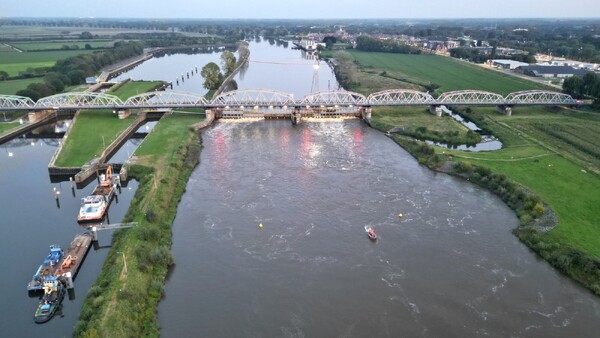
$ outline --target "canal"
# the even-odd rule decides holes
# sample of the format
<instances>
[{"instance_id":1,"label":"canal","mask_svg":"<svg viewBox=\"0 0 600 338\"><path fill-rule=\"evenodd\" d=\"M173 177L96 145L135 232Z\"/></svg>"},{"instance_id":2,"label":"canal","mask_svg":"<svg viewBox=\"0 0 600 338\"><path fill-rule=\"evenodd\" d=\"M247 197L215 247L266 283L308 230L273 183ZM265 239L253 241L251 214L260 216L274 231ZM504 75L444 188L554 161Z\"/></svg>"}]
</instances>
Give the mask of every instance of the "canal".
<instances>
[{"instance_id":1,"label":"canal","mask_svg":"<svg viewBox=\"0 0 600 338\"><path fill-rule=\"evenodd\" d=\"M38 303L38 296L29 296L26 288L33 275L48 254L50 245L59 244L65 250L77 234L85 231L76 221L81 199L92 192L96 180L84 187L72 190L70 182L51 183L47 166L61 139L53 138L18 138L0 146L0 191L2 196L0 206L0 223L2 234L0 238L0 269L4 274L0 290L3 306L0 312L0 326L4 337L55 337L70 336L77 321L83 300L99 274L111 242L111 235L109 231L100 233L98 246L91 248L74 282L75 287L64 300L61 313L47 323L39 325L33 322L33 316ZM136 181L130 181L117 196L119 200L113 200L109 210L109 218L111 222L121 222L137 187ZM50 131L63 132L62 128L51 127ZM60 191L58 202L55 198L54 189ZM44 137L49 137L49 132L43 132Z\"/></svg>"}]
</instances>

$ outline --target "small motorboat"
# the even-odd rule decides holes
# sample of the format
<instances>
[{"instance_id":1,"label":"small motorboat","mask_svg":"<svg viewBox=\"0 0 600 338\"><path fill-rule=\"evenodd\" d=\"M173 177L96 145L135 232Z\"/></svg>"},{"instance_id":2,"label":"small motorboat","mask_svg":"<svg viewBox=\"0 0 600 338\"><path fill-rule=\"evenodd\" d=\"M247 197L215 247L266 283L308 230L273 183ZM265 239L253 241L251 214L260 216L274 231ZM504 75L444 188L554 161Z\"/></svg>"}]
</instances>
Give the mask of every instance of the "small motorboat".
<instances>
[{"instance_id":1,"label":"small motorboat","mask_svg":"<svg viewBox=\"0 0 600 338\"><path fill-rule=\"evenodd\" d=\"M377 240L377 236L374 231L371 227L365 227L365 231L366 231L369 238L374 241Z\"/></svg>"}]
</instances>

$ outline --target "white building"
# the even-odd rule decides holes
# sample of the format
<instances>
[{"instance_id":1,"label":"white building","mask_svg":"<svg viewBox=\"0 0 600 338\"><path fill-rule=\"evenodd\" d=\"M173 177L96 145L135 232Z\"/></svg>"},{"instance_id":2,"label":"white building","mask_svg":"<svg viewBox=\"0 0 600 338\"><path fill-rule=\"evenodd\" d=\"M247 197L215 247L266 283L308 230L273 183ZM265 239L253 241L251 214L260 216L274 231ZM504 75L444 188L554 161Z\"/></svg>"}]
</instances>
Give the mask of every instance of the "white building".
<instances>
[{"instance_id":1,"label":"white building","mask_svg":"<svg viewBox=\"0 0 600 338\"><path fill-rule=\"evenodd\" d=\"M513 60L497 59L493 59L495 60L491 60L492 67L493 66L498 67L504 69L515 69L518 67L523 66L527 66L530 64Z\"/></svg>"}]
</instances>

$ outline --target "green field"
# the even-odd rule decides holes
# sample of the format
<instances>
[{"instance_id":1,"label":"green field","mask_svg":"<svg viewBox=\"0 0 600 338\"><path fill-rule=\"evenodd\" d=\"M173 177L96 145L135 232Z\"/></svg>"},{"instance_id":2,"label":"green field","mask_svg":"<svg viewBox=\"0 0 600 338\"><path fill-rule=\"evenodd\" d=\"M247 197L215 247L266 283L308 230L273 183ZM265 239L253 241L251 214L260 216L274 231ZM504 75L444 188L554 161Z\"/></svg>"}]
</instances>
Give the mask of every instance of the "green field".
<instances>
[{"instance_id":1,"label":"green field","mask_svg":"<svg viewBox=\"0 0 600 338\"><path fill-rule=\"evenodd\" d=\"M178 148L187 137L184 131L190 128L194 124L205 120L197 115L185 115L177 114L164 117L151 133L152 137L145 139L133 155L140 157L143 163L148 164L167 162Z\"/></svg>"},{"instance_id":2,"label":"green field","mask_svg":"<svg viewBox=\"0 0 600 338\"><path fill-rule=\"evenodd\" d=\"M372 120L372 126L380 130L387 131L395 129L393 132L400 134L438 142L454 144L476 143L480 141L479 135L473 132L469 133L469 129L448 115L445 115L440 118L432 114L424 107L377 107L373 109L373 115L377 117ZM467 135L471 136L470 140Z\"/></svg>"},{"instance_id":3,"label":"green field","mask_svg":"<svg viewBox=\"0 0 600 338\"><path fill-rule=\"evenodd\" d=\"M81 111L78 116L76 122L72 127L60 153L56 160L55 165L61 167L79 167L92 159L101 155L102 151L116 139L120 133L128 127L134 120L134 116L121 120L110 110L95 110L93 111Z\"/></svg>"},{"instance_id":4,"label":"green field","mask_svg":"<svg viewBox=\"0 0 600 338\"><path fill-rule=\"evenodd\" d=\"M165 82L159 81L128 81L113 92L112 88L106 93L117 96L122 100L125 100L132 96L150 91L160 87Z\"/></svg>"},{"instance_id":5,"label":"green field","mask_svg":"<svg viewBox=\"0 0 600 338\"><path fill-rule=\"evenodd\" d=\"M343 61L348 59L353 63L358 63L359 74L354 71L355 80L350 89L365 93L370 93L384 89L403 88L425 90L425 86L432 84L439 87L434 91L438 93L459 90L473 89L489 91L504 95L514 91L540 89L544 86L523 79L485 69L481 67L447 57L435 55L420 55L385 53L364 52L353 50L332 53L333 57Z\"/></svg>"},{"instance_id":6,"label":"green field","mask_svg":"<svg viewBox=\"0 0 600 338\"><path fill-rule=\"evenodd\" d=\"M14 49L9 46L8 46L4 44L0 44L0 53L7 52L14 52Z\"/></svg>"},{"instance_id":7,"label":"green field","mask_svg":"<svg viewBox=\"0 0 600 338\"><path fill-rule=\"evenodd\" d=\"M6 52L0 53L0 69L7 72L11 76L15 76L29 68L51 67L54 66L57 60L63 59L82 54L92 53L92 50L79 50L77 51L58 51L36 52Z\"/></svg>"},{"instance_id":8,"label":"green field","mask_svg":"<svg viewBox=\"0 0 600 338\"><path fill-rule=\"evenodd\" d=\"M85 45L88 44L94 49L103 48L111 48L114 42L113 40L91 40L87 41L83 40L66 40L64 41L45 41L41 42L37 41L33 42L26 41L28 42L11 42L10 45L27 52L30 51L57 50L61 48L66 45L70 47L77 46L81 50L85 50Z\"/></svg>"},{"instance_id":9,"label":"green field","mask_svg":"<svg viewBox=\"0 0 600 338\"><path fill-rule=\"evenodd\" d=\"M0 122L0 134L1 134L7 131L15 128L19 126L19 123L15 123L15 122L10 123Z\"/></svg>"},{"instance_id":10,"label":"green field","mask_svg":"<svg viewBox=\"0 0 600 338\"><path fill-rule=\"evenodd\" d=\"M0 94L7 95L15 95L17 91L24 89L31 83L43 82L43 78L27 78L29 79L24 79L10 80L0 81Z\"/></svg>"}]
</instances>

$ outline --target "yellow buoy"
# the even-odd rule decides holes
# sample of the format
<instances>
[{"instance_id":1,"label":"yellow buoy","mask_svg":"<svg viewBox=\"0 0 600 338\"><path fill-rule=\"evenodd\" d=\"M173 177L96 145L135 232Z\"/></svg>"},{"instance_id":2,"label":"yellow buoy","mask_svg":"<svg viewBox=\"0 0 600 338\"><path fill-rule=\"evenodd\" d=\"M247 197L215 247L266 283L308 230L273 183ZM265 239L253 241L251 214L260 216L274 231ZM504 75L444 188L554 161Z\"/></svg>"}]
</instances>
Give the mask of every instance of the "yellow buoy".
<instances>
[{"instance_id":1,"label":"yellow buoy","mask_svg":"<svg viewBox=\"0 0 600 338\"><path fill-rule=\"evenodd\" d=\"M401 218L403 217L403 214L401 213L399 213L398 217Z\"/></svg>"},{"instance_id":2,"label":"yellow buoy","mask_svg":"<svg viewBox=\"0 0 600 338\"><path fill-rule=\"evenodd\" d=\"M259 225L260 230L261 229L263 228L263 224L261 222Z\"/></svg>"}]
</instances>

